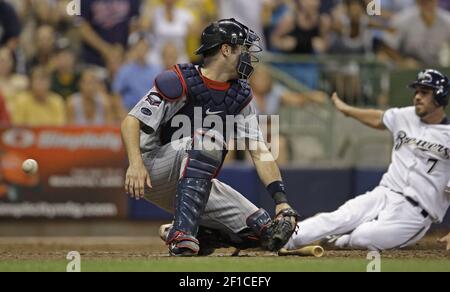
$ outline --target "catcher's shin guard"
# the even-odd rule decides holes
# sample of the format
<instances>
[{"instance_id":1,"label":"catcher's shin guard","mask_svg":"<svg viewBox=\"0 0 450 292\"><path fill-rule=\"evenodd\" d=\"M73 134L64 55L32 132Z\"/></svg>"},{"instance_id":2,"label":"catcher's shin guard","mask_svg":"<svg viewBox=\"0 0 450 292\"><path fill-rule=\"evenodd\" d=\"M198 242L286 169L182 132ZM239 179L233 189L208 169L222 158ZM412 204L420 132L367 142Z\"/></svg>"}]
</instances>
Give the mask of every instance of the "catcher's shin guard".
<instances>
[{"instance_id":1,"label":"catcher's shin guard","mask_svg":"<svg viewBox=\"0 0 450 292\"><path fill-rule=\"evenodd\" d=\"M209 137L205 138L205 131L197 131L193 138L193 149L188 152L188 157L184 173L178 184L176 195L175 208L174 225L168 235L167 243L171 249L172 254L179 252L177 246L182 238L183 242L192 237L192 242L198 244L196 238L200 218L203 214L207 204L212 186L212 180L216 175L223 161L223 139L217 139L213 142ZM183 248L190 248L192 245L183 244ZM192 251L198 253L198 248L192 248Z\"/></svg>"},{"instance_id":2,"label":"catcher's shin guard","mask_svg":"<svg viewBox=\"0 0 450 292\"><path fill-rule=\"evenodd\" d=\"M272 220L269 214L263 209L259 209L259 210L247 218L247 226L257 234L261 237L263 236L265 230L271 225L272 221Z\"/></svg>"},{"instance_id":3,"label":"catcher's shin guard","mask_svg":"<svg viewBox=\"0 0 450 292\"><path fill-rule=\"evenodd\" d=\"M270 235L268 231L272 225L273 222L269 214L263 209L261 209L256 212L247 218L247 226L260 237L260 244L262 248L272 251L273 249L270 243L271 242Z\"/></svg>"}]
</instances>

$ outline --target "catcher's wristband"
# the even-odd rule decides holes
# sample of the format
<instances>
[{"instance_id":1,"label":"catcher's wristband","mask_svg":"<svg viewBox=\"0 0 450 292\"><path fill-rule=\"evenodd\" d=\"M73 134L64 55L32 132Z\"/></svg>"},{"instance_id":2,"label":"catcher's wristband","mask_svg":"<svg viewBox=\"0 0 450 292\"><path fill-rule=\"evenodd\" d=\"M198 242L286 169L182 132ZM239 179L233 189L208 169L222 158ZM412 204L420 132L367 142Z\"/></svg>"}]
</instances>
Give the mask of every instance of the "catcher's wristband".
<instances>
[{"instance_id":1,"label":"catcher's wristband","mask_svg":"<svg viewBox=\"0 0 450 292\"><path fill-rule=\"evenodd\" d=\"M272 197L275 202L276 206L277 205L284 203L288 203L288 201L286 195L285 187L283 182L281 181L276 181L267 186L267 189L269 193Z\"/></svg>"}]
</instances>

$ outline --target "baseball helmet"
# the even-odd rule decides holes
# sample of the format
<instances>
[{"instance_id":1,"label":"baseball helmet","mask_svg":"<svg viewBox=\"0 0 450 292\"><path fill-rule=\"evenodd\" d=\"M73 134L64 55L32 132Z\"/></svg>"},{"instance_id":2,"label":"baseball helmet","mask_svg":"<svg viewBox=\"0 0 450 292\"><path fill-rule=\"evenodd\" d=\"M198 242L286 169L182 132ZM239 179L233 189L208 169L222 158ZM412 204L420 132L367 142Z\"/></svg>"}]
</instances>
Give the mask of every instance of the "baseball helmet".
<instances>
[{"instance_id":1,"label":"baseball helmet","mask_svg":"<svg viewBox=\"0 0 450 292\"><path fill-rule=\"evenodd\" d=\"M415 89L418 87L424 87L432 89L434 92L434 96L437 103L442 106L446 107L449 103L450 87L449 79L446 75L436 70L430 69L426 69L418 73L417 80L410 84L409 87Z\"/></svg>"},{"instance_id":2,"label":"baseball helmet","mask_svg":"<svg viewBox=\"0 0 450 292\"><path fill-rule=\"evenodd\" d=\"M260 40L260 37L246 26L233 18L228 19L223 19L213 23L206 27L202 34L201 39L201 46L196 52L197 55L200 55L211 49L223 44L240 45L252 46L256 42Z\"/></svg>"},{"instance_id":3,"label":"baseball helmet","mask_svg":"<svg viewBox=\"0 0 450 292\"><path fill-rule=\"evenodd\" d=\"M217 47L223 44L236 45L242 45L247 47L247 52L242 52L237 69L240 79L248 79L254 70L252 63L258 62L258 58L252 54L263 51L262 50L258 43L260 41L260 37L253 31L243 24L232 18L229 19L223 19L213 23L206 27L201 36L201 45L196 52L197 55L203 55L208 51Z\"/></svg>"}]
</instances>

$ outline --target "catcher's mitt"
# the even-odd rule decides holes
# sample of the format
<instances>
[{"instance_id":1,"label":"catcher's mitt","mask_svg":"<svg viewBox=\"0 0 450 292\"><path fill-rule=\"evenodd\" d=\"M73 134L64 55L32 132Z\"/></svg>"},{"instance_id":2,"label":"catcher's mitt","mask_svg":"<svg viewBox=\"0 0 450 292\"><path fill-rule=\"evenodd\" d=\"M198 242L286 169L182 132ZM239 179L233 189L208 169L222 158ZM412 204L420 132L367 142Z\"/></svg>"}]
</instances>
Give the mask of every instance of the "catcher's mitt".
<instances>
[{"instance_id":1,"label":"catcher's mitt","mask_svg":"<svg viewBox=\"0 0 450 292\"><path fill-rule=\"evenodd\" d=\"M271 223L263 230L261 234L262 244L263 248L274 252L279 250L286 245L290 238L297 228L297 224L299 217L298 213L292 209L285 209L279 213Z\"/></svg>"}]
</instances>

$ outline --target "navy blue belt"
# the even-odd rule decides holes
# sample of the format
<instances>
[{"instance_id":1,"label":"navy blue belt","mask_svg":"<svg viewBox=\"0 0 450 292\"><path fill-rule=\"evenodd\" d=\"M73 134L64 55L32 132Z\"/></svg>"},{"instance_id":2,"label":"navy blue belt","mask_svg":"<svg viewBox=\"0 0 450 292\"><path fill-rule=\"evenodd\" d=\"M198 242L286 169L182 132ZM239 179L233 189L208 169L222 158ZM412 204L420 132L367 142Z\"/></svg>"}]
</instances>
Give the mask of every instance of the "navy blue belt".
<instances>
[{"instance_id":1,"label":"navy blue belt","mask_svg":"<svg viewBox=\"0 0 450 292\"><path fill-rule=\"evenodd\" d=\"M415 207L420 207L422 209L421 214L424 218L426 218L430 215L429 214L426 210L422 208L418 202L412 198L408 196L406 196L401 192L396 191L392 190L394 192L403 196L409 203Z\"/></svg>"}]
</instances>

